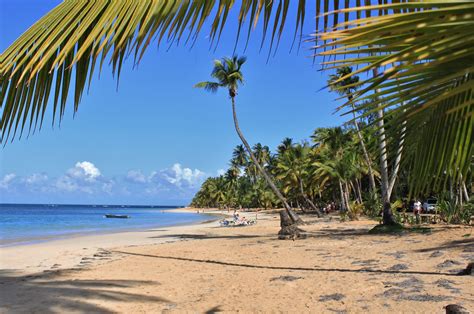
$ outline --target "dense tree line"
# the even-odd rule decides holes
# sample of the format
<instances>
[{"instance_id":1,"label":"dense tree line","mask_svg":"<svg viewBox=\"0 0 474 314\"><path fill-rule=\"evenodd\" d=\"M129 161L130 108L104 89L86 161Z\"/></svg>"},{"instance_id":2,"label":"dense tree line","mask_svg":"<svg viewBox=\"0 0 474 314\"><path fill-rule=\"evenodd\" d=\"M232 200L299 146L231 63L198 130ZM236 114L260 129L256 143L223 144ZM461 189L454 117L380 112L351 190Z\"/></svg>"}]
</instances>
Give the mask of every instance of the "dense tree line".
<instances>
[{"instance_id":1,"label":"dense tree line","mask_svg":"<svg viewBox=\"0 0 474 314\"><path fill-rule=\"evenodd\" d=\"M353 126L317 128L308 140L296 143L290 138L284 138L273 154L268 147L258 143L252 147L252 151L257 160L275 180L278 187L291 207L298 208L304 211L321 211L334 202L336 208L354 218L363 213L370 216L380 215L382 208L381 200L377 195L378 191L372 191L369 169L367 165L358 132ZM237 145L234 150L226 173L216 177L210 177L204 182L192 201L191 206L203 208L277 208L282 206L260 174L255 164L242 145ZM449 174L444 174L447 182L446 188L430 191L421 195L412 195L411 198L437 197L441 209L448 204L464 211L466 217L472 215L472 208L469 204L469 192L467 187L472 185L472 175L457 184L450 182ZM370 159L370 166L376 185L380 184L380 172L377 163L375 134L376 130L365 123L359 123L360 131ZM409 211L409 190L406 172L409 168L401 166L398 180L394 187L392 206Z\"/></svg>"}]
</instances>

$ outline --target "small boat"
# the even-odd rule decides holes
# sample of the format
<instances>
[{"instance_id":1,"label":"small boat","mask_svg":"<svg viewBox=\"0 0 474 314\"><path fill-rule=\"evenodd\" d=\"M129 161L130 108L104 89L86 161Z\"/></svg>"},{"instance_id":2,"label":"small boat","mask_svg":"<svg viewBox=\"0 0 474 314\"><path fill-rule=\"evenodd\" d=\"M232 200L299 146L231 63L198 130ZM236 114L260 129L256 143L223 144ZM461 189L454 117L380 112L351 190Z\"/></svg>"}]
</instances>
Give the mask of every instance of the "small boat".
<instances>
[{"instance_id":1,"label":"small boat","mask_svg":"<svg viewBox=\"0 0 474 314\"><path fill-rule=\"evenodd\" d=\"M107 214L106 213L105 218L120 218L124 219L129 218L131 217L127 215L117 215L111 214Z\"/></svg>"}]
</instances>

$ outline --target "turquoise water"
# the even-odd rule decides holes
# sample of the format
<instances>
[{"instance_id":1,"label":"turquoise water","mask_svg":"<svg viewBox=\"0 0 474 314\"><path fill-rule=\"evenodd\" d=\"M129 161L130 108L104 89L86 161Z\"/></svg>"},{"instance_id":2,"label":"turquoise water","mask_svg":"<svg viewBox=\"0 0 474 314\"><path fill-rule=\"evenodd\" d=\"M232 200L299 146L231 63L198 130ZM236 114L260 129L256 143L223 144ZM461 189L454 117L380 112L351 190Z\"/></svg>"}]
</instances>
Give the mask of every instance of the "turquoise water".
<instances>
[{"instance_id":1,"label":"turquoise water","mask_svg":"<svg viewBox=\"0 0 474 314\"><path fill-rule=\"evenodd\" d=\"M191 213L181 213L169 212L169 210L177 207L158 206L150 207L140 206L66 205L34 205L12 204L0 204L0 246L24 244L39 241L43 241L80 234L106 233L130 230L136 230L174 225L198 223L209 219L209 216ZM105 218L104 214L111 214L130 215L130 219L115 219Z\"/></svg>"}]
</instances>

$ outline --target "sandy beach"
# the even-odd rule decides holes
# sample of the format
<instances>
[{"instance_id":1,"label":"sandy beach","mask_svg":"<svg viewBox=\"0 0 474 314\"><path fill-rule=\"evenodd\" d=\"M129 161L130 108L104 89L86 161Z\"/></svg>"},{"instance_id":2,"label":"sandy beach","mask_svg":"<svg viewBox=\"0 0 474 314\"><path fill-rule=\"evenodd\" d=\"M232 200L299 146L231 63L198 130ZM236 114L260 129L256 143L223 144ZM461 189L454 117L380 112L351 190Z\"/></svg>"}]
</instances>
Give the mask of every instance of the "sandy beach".
<instances>
[{"instance_id":1,"label":"sandy beach","mask_svg":"<svg viewBox=\"0 0 474 314\"><path fill-rule=\"evenodd\" d=\"M222 228L216 221L202 224L102 235L78 237L29 245L2 248L0 257L1 277L0 311L4 313L115 312L127 313L176 312L337 312L361 313L368 312L443 313L443 306L455 302L474 312L474 287L471 276L455 276L474 256L474 237L471 227L434 225L431 233L413 233L398 235L367 235L376 222L362 219L358 221L341 223L337 219L302 217L311 224L302 227L308 232L308 238L294 241L278 241L279 219L276 213L258 213L258 224L245 227ZM246 213L247 218L254 218L254 213Z\"/></svg>"}]
</instances>

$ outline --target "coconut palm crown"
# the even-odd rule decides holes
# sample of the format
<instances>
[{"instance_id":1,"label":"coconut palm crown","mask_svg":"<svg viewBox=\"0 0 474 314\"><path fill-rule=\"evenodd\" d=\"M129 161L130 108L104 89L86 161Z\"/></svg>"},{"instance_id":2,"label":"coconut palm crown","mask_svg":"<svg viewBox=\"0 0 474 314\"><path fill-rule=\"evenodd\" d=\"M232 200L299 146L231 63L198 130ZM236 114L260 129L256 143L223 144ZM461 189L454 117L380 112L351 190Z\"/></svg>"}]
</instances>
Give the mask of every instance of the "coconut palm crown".
<instances>
[{"instance_id":1,"label":"coconut palm crown","mask_svg":"<svg viewBox=\"0 0 474 314\"><path fill-rule=\"evenodd\" d=\"M244 82L241 70L242 65L247 61L245 56L238 57L234 56L231 58L225 57L220 60L214 60L214 67L211 73L211 77L215 78L217 82L206 81L196 84L195 87L199 88L203 88L208 91L215 93L219 87L224 87L228 89L229 95L231 97L235 97L237 94L238 86Z\"/></svg>"}]
</instances>

